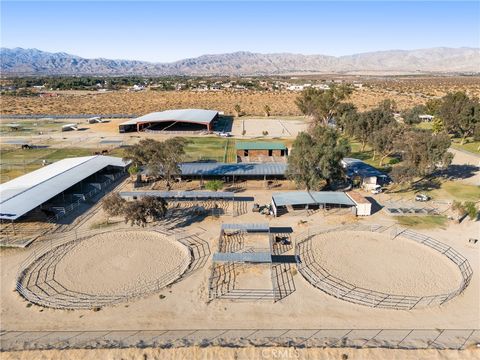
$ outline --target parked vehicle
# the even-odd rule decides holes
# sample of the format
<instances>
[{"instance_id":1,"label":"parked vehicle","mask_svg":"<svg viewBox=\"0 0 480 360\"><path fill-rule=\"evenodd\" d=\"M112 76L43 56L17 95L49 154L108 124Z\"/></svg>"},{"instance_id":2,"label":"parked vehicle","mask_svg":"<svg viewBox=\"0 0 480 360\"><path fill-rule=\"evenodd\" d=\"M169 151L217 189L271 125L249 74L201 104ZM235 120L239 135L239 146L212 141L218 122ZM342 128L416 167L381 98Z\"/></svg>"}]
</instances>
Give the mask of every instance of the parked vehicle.
<instances>
[{"instance_id":1,"label":"parked vehicle","mask_svg":"<svg viewBox=\"0 0 480 360\"><path fill-rule=\"evenodd\" d=\"M428 195L424 194L417 194L415 197L415 201L424 202L429 201L431 199Z\"/></svg>"},{"instance_id":2,"label":"parked vehicle","mask_svg":"<svg viewBox=\"0 0 480 360\"><path fill-rule=\"evenodd\" d=\"M375 188L374 187L371 191L372 194L377 194L382 193L382 189L380 185L376 185Z\"/></svg>"}]
</instances>

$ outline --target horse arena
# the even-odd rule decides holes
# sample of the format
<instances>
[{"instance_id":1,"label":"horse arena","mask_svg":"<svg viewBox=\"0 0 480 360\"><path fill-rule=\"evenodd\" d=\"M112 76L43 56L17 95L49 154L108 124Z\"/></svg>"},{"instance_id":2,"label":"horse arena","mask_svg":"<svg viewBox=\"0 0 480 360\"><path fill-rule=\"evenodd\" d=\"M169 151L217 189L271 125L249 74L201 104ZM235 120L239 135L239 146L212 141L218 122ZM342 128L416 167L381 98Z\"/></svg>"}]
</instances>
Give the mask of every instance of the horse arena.
<instances>
[{"instance_id":1,"label":"horse arena","mask_svg":"<svg viewBox=\"0 0 480 360\"><path fill-rule=\"evenodd\" d=\"M262 289L270 286L270 276L258 276L261 266L245 277L251 291L238 294L236 280L231 284L225 279L238 278L239 274L230 276L223 268L241 269L244 260L231 260L222 266L214 265L209 291L221 292L223 296L215 296L231 301L239 300L272 299L270 292L283 295L274 297L276 301L295 293L295 283L290 271L295 266L306 281L327 294L349 302L374 307L406 310L443 304L462 292L468 285L473 273L469 262L455 250L433 239L408 230L387 230L382 227L352 225L328 229L309 228L307 232L295 236L295 255L283 255L293 251L293 244L281 250L275 242L276 235L266 233L266 243L273 256L272 271L273 290L252 290L252 281ZM209 243L196 235L175 235L158 229L137 230L131 229L90 233L80 236L68 234L46 243L24 261L17 278L17 289L23 297L33 303L47 307L72 309L93 308L124 302L156 292L179 280L189 272L204 266L210 255ZM226 239L222 229L220 251L240 254L266 250L246 245L243 232ZM212 283L218 277L223 279L214 291ZM279 277L277 267L282 267Z\"/></svg>"},{"instance_id":2,"label":"horse arena","mask_svg":"<svg viewBox=\"0 0 480 360\"><path fill-rule=\"evenodd\" d=\"M120 231L111 231L84 235L79 238L74 234L63 236L52 243L48 243L31 257L26 260L20 271L17 282L17 290L30 302L47 307L72 309L95 308L126 301L153 293L179 280L189 272L194 270L199 259L209 255L208 245L194 235L176 237L157 230L140 230L124 229Z\"/></svg>"},{"instance_id":3,"label":"horse arena","mask_svg":"<svg viewBox=\"0 0 480 360\"><path fill-rule=\"evenodd\" d=\"M298 266L300 272L308 282L329 295L357 304L381 308L410 310L410 309L443 304L463 292L470 282L473 272L467 259L450 247L429 237L407 230L398 231L394 228L389 235L385 228L374 226L350 226L325 230L309 231L302 235L303 239L297 242L296 251L297 258L301 259Z\"/></svg>"}]
</instances>

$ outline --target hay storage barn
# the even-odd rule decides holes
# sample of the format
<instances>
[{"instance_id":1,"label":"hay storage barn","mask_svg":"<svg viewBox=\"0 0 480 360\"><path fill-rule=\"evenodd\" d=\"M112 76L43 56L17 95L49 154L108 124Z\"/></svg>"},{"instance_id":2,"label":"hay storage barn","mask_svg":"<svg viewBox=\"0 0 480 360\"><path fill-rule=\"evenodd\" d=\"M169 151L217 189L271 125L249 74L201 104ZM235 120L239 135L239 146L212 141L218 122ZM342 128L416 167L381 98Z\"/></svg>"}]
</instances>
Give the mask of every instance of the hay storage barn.
<instances>
[{"instance_id":1,"label":"hay storage barn","mask_svg":"<svg viewBox=\"0 0 480 360\"><path fill-rule=\"evenodd\" d=\"M119 125L119 133L142 131L157 131L161 132L168 131L190 131L194 132L199 131L212 131L214 122L218 119L219 114L218 111L198 109L181 109L177 110L168 110L160 112L153 112L127 121Z\"/></svg>"}]
</instances>

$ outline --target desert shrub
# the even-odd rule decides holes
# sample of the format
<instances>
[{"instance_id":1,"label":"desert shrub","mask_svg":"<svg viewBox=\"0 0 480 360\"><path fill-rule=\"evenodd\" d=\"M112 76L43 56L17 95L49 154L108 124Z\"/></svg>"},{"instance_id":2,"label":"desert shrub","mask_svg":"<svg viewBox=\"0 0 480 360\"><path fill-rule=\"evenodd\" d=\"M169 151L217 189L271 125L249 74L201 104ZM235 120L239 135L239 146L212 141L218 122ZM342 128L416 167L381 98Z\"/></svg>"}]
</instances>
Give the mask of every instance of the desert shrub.
<instances>
[{"instance_id":1,"label":"desert shrub","mask_svg":"<svg viewBox=\"0 0 480 360\"><path fill-rule=\"evenodd\" d=\"M463 206L464 210L472 220L476 219L478 215L478 211L474 202L468 201L469 202L465 202Z\"/></svg>"}]
</instances>

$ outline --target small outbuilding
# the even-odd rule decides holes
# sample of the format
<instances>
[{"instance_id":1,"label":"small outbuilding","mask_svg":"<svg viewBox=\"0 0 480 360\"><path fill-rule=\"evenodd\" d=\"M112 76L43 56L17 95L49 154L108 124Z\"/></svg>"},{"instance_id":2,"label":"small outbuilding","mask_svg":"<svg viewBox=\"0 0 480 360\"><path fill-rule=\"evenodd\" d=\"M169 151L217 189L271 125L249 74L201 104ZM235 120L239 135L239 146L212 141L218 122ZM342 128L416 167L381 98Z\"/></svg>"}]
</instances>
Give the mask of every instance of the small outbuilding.
<instances>
[{"instance_id":1,"label":"small outbuilding","mask_svg":"<svg viewBox=\"0 0 480 360\"><path fill-rule=\"evenodd\" d=\"M366 163L361 160L352 158L345 158L340 162L345 169L347 178L353 183L357 183L366 190L371 190L375 188L379 185L381 186L385 184L388 184L391 180L389 176L383 172L370 165Z\"/></svg>"},{"instance_id":2,"label":"small outbuilding","mask_svg":"<svg viewBox=\"0 0 480 360\"><path fill-rule=\"evenodd\" d=\"M367 199L358 193L359 192L352 191L345 193L355 204L356 208L356 215L359 216L370 216L372 213L372 203Z\"/></svg>"},{"instance_id":3,"label":"small outbuilding","mask_svg":"<svg viewBox=\"0 0 480 360\"><path fill-rule=\"evenodd\" d=\"M257 141L253 142L236 142L236 148L237 162L285 162L288 155L288 149L285 144L278 142L264 142Z\"/></svg>"},{"instance_id":4,"label":"small outbuilding","mask_svg":"<svg viewBox=\"0 0 480 360\"><path fill-rule=\"evenodd\" d=\"M348 196L343 192L319 191L293 191L291 192L283 192L273 193L271 205L274 216L280 216L287 213L293 213L297 211L315 211L320 209L341 208L352 208L352 213L356 214L356 203Z\"/></svg>"}]
</instances>

